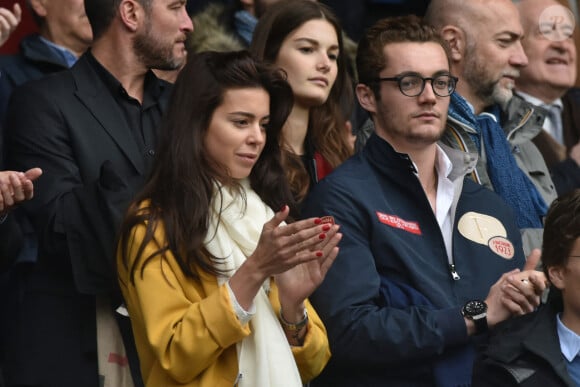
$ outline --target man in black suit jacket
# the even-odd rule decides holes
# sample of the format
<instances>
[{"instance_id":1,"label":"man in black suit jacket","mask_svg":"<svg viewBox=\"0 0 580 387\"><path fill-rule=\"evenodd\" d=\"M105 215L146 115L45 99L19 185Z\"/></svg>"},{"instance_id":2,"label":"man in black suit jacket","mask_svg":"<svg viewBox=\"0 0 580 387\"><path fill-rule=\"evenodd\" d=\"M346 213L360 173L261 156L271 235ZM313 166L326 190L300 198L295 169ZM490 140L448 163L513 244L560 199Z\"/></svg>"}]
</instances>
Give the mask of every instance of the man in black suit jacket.
<instances>
[{"instance_id":1,"label":"man in black suit jacket","mask_svg":"<svg viewBox=\"0 0 580 387\"><path fill-rule=\"evenodd\" d=\"M154 155L157 129L169 97L170 85L156 78L151 68L168 70L180 67L186 58L185 39L194 28L185 8L185 1L153 0L85 0L85 9L93 30L94 44L71 69L27 84L15 90L10 101L6 123L7 166L16 170L25 170L32 166L42 167L44 174L36 183L36 197L25 205L39 239L39 259L26 284L21 308L14 316L14 330L10 332L6 363L6 381L8 386L98 387L102 364L97 363L96 306L109 302L112 308L118 307L116 274L114 269L116 232L128 204L146 177ZM127 363L125 357L111 356L107 362Z\"/></svg>"}]
</instances>

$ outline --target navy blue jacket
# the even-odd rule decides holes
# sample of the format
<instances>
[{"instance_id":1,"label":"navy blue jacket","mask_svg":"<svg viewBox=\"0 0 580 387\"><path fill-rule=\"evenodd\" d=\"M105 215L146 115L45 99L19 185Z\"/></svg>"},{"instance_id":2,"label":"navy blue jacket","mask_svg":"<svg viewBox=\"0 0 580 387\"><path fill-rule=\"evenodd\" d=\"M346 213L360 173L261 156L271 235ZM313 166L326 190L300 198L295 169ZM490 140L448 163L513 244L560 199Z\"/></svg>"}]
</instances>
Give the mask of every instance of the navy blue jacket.
<instances>
[{"instance_id":1,"label":"navy blue jacket","mask_svg":"<svg viewBox=\"0 0 580 387\"><path fill-rule=\"evenodd\" d=\"M385 141L373 133L361 153L354 156L317 184L305 202L303 212L304 217L331 215L340 226L343 235L338 256L322 284L312 296L311 301L327 327L332 355L330 362L319 378L312 382L312 386L454 386L469 385L474 354L473 341L468 336L460 309L465 302L472 299L485 299L491 287L503 273L525 265L520 235L512 211L496 194L464 177L463 172L455 180L463 183L455 212L453 231L453 255L455 268L461 279L453 280L439 225L415 173L415 167L407 155L398 153ZM458 230L458 222L468 220L474 213L487 214L499 221L504 228L499 239L514 257L507 259L495 253L486 243L475 243Z\"/></svg>"}]
</instances>

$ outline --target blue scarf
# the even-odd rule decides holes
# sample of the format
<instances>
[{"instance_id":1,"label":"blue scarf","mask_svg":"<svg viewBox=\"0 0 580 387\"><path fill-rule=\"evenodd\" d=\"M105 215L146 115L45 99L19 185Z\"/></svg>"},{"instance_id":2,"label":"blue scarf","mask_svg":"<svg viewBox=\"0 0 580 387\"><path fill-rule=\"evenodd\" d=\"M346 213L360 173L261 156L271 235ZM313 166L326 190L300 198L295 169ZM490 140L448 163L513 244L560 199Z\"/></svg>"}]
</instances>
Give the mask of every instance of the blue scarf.
<instances>
[{"instance_id":1,"label":"blue scarf","mask_svg":"<svg viewBox=\"0 0 580 387\"><path fill-rule=\"evenodd\" d=\"M543 228L542 219L547 211L547 205L530 179L519 167L511 151L511 147L502 128L499 124L500 109L497 105L476 117L471 108L463 98L454 92L451 96L451 102L449 108L449 115L458 120L476 129L477 134L470 134L481 155L481 143L485 144L485 149L487 161L487 170L494 189L515 212L517 224L520 229L527 228Z\"/></svg>"},{"instance_id":2,"label":"blue scarf","mask_svg":"<svg viewBox=\"0 0 580 387\"><path fill-rule=\"evenodd\" d=\"M257 23L257 19L253 15L246 11L242 10L243 11L237 11L234 16L234 23L236 31L238 34L246 44L248 46L250 45L255 27Z\"/></svg>"}]
</instances>

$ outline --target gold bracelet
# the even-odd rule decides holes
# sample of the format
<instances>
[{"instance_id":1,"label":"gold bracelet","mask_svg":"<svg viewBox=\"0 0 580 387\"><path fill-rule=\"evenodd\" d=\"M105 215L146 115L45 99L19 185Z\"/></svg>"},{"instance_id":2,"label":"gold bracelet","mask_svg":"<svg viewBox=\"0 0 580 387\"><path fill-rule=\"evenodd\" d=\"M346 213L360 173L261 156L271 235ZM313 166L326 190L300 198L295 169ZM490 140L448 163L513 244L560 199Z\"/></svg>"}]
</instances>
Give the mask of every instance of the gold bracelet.
<instances>
[{"instance_id":1,"label":"gold bracelet","mask_svg":"<svg viewBox=\"0 0 580 387\"><path fill-rule=\"evenodd\" d=\"M282 309L280 309L279 316L280 321L283 327L291 331L299 331L303 329L308 323L308 315L306 307L304 310L304 316L302 320L296 323L291 323L285 320L282 313Z\"/></svg>"}]
</instances>

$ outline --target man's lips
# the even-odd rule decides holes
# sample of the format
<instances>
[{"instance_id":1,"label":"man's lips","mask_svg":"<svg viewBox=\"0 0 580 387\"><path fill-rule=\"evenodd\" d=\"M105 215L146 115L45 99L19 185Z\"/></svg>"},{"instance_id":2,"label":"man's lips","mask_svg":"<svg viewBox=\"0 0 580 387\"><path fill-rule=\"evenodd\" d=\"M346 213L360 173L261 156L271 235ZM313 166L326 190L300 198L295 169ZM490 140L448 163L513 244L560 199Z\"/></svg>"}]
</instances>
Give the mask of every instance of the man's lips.
<instances>
[{"instance_id":1,"label":"man's lips","mask_svg":"<svg viewBox=\"0 0 580 387\"><path fill-rule=\"evenodd\" d=\"M430 111L428 112L423 112L417 113L412 117L417 118L432 119L436 119L440 118L440 114L436 112Z\"/></svg>"}]
</instances>

